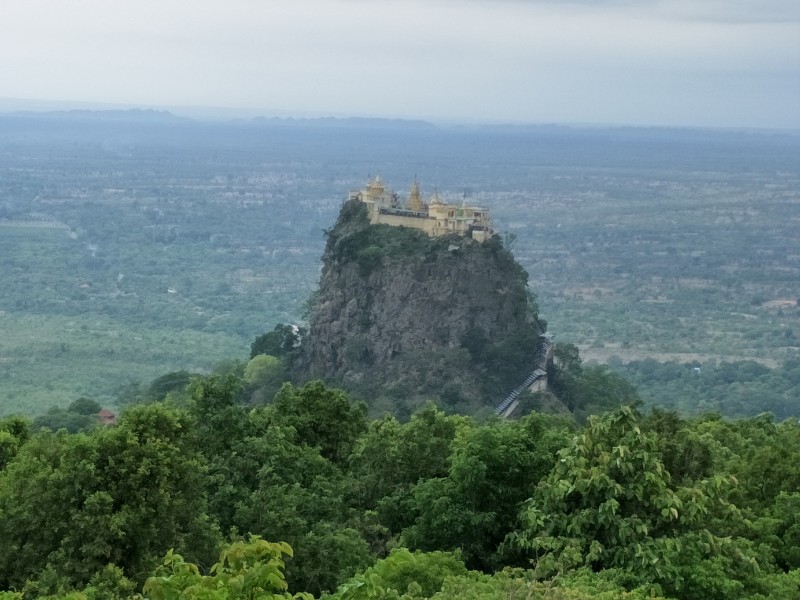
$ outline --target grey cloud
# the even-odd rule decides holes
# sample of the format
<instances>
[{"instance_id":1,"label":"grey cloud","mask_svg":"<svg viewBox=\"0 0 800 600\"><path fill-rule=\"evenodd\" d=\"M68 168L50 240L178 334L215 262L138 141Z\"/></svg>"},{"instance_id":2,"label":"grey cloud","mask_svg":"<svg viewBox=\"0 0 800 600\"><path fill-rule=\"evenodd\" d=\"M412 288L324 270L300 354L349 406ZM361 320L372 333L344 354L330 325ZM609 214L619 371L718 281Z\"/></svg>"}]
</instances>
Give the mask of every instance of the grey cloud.
<instances>
[{"instance_id":1,"label":"grey cloud","mask_svg":"<svg viewBox=\"0 0 800 600\"><path fill-rule=\"evenodd\" d=\"M85 0L58 4L46 0L6 0L0 26L0 96L168 105L184 104L287 109L302 112L466 119L800 127L800 38L796 26L800 2L740 0L724 3L714 0L631 1L599 0L593 2L542 0L305 0L269 3L253 0L196 0L190 6L181 0Z\"/></svg>"},{"instance_id":2,"label":"grey cloud","mask_svg":"<svg viewBox=\"0 0 800 600\"><path fill-rule=\"evenodd\" d=\"M634 13L648 13L681 20L726 23L775 23L800 22L800 2L795 0L611 0L429 0L433 3L455 8L469 4L476 5L487 5L497 7L504 4L523 6L575 7L594 10L611 9ZM359 4L367 0L339 0L344 3ZM394 4L398 0L383 0L387 4Z\"/></svg>"}]
</instances>

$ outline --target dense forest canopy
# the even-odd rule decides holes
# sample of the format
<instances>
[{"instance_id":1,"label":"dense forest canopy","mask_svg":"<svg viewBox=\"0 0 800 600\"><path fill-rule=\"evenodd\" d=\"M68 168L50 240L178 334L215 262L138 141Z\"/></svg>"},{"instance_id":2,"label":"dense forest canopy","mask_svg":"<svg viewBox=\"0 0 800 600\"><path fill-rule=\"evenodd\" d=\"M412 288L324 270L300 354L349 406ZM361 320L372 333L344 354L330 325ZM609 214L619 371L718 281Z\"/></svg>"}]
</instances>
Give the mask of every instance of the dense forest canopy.
<instances>
[{"instance_id":1,"label":"dense forest canopy","mask_svg":"<svg viewBox=\"0 0 800 600\"><path fill-rule=\"evenodd\" d=\"M364 405L317 381L298 387L285 383L271 403L248 404L252 390L242 378L229 374L193 379L189 386L127 409L116 426L94 426L77 433L34 428L26 418L8 417L0 422L0 584L0 598L270 598L297 597L438 599L455 598L662 598L715 600L789 598L800 595L800 427L796 418L780 422L767 415L729 422L712 413L687 420L672 412L622 406L577 425L573 419L533 413L519 419L479 422L467 416L447 415L430 404L403 423L391 416L368 421Z\"/></svg>"}]
</instances>

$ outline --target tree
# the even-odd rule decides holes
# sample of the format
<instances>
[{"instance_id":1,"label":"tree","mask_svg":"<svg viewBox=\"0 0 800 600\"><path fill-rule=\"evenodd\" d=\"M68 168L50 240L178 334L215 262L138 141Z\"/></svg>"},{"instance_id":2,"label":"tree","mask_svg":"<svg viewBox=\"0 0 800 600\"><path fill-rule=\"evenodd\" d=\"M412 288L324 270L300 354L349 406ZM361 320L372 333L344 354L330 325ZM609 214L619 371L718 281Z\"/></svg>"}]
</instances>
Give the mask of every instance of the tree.
<instances>
[{"instance_id":1,"label":"tree","mask_svg":"<svg viewBox=\"0 0 800 600\"><path fill-rule=\"evenodd\" d=\"M97 415L102 408L100 404L95 401L85 397L81 397L74 401L68 406L67 411L82 415L91 416Z\"/></svg>"},{"instance_id":2,"label":"tree","mask_svg":"<svg viewBox=\"0 0 800 600\"><path fill-rule=\"evenodd\" d=\"M538 580L532 572L508 569L489 575L469 571L467 575L448 577L443 583L441 591L433 597L437 600L618 600L622 598L626 600L666 600L650 586L642 586L629 591L614 580L614 574L606 572L595 573L586 568L562 575L550 580Z\"/></svg>"},{"instance_id":3,"label":"tree","mask_svg":"<svg viewBox=\"0 0 800 600\"><path fill-rule=\"evenodd\" d=\"M283 556L292 556L292 548L286 543L270 543L256 536L252 536L246 541L236 542L223 549L219 561L210 570L211 575L201 575L198 566L185 561L182 556L170 549L155 574L147 579L143 588L144 594L152 600L182 600L191 598L201 600L242 600L313 599L310 594L290 594L286 592L288 586L283 575Z\"/></svg>"},{"instance_id":4,"label":"tree","mask_svg":"<svg viewBox=\"0 0 800 600\"><path fill-rule=\"evenodd\" d=\"M126 600L141 599L140 595L133 593L138 586L124 575L121 569L115 565L109 564L94 575L87 586L80 591L71 590L69 586L52 567L48 567L36 580L27 582L19 599L28 598L36 598L40 600ZM4 599L3 593L0 591L0 599Z\"/></svg>"},{"instance_id":5,"label":"tree","mask_svg":"<svg viewBox=\"0 0 800 600\"><path fill-rule=\"evenodd\" d=\"M447 416L430 402L411 417L408 423L400 424L392 415L373 421L364 435L359 438L349 459L349 467L356 481L357 491L356 503L363 508L374 508L380 500L392 496L404 496L414 484L427 479L446 476L449 468L452 442L458 429L467 427L468 420L462 417Z\"/></svg>"},{"instance_id":6,"label":"tree","mask_svg":"<svg viewBox=\"0 0 800 600\"><path fill-rule=\"evenodd\" d=\"M149 385L145 393L145 399L148 401L159 401L163 399L170 393L177 394L184 393L191 383L195 376L184 370L165 374L153 380Z\"/></svg>"},{"instance_id":7,"label":"tree","mask_svg":"<svg viewBox=\"0 0 800 600\"><path fill-rule=\"evenodd\" d=\"M712 476L714 472L714 452L718 445L711 437L699 431L695 423L690 423L680 418L676 412L653 409L649 415L640 422L643 430L655 433L659 442L661 459L670 476L672 482L687 485L694 481L705 479Z\"/></svg>"},{"instance_id":8,"label":"tree","mask_svg":"<svg viewBox=\"0 0 800 600\"><path fill-rule=\"evenodd\" d=\"M245 367L244 374L244 379L248 384L253 385L260 383L266 378L273 374L276 370L280 370L281 364L280 360L273 356L266 354L259 354L251 359Z\"/></svg>"},{"instance_id":9,"label":"tree","mask_svg":"<svg viewBox=\"0 0 800 600\"><path fill-rule=\"evenodd\" d=\"M413 489L415 523L402 532L401 540L410 547L425 550L462 550L468 567L484 569L496 566L496 553L498 546L513 528L522 502L530 497L537 483L549 472L555 461L556 453L567 439L564 424L543 415L531 415L517 422L497 421L484 426L465 429L454 442L448 477L422 481Z\"/></svg>"},{"instance_id":10,"label":"tree","mask_svg":"<svg viewBox=\"0 0 800 600\"><path fill-rule=\"evenodd\" d=\"M190 385L191 399L188 412L196 419L196 430L202 453L210 457L223 455L239 440L246 436L247 414L238 401L243 388L240 379L232 374L212 375L203 379L197 379Z\"/></svg>"},{"instance_id":11,"label":"tree","mask_svg":"<svg viewBox=\"0 0 800 600\"><path fill-rule=\"evenodd\" d=\"M572 411L576 403L577 381L582 373L582 365L578 348L572 344L558 343L553 350L553 362L548 367L548 388Z\"/></svg>"},{"instance_id":12,"label":"tree","mask_svg":"<svg viewBox=\"0 0 800 600\"><path fill-rule=\"evenodd\" d=\"M272 331L264 334L256 338L251 346L250 358L253 358L261 354L265 354L283 359L289 359L294 355L295 351L300 345L302 332L296 326L283 324L278 324Z\"/></svg>"},{"instance_id":13,"label":"tree","mask_svg":"<svg viewBox=\"0 0 800 600\"><path fill-rule=\"evenodd\" d=\"M741 484L738 489L737 500L740 505L753 507L772 503L781 492L800 493L800 428L796 419L789 419L782 423L775 423L771 414L763 414L753 418L739 421L730 425L741 435L742 446L736 449L742 463L738 466L730 465L737 469Z\"/></svg>"},{"instance_id":14,"label":"tree","mask_svg":"<svg viewBox=\"0 0 800 600\"><path fill-rule=\"evenodd\" d=\"M732 480L719 475L686 487L674 486L660 458L658 439L641 429L636 411L629 407L623 407L602 417L592 417L570 446L559 452L559 458L550 474L538 487L522 512L523 529L509 536L507 542L528 552L539 570L546 574L585 565L595 570L617 568L631 573L637 583L656 583L684 598L734 598L744 589L740 579L758 573L757 552L747 540L718 537L704 527L711 514L729 520L741 520L738 511L723 498Z\"/></svg>"},{"instance_id":15,"label":"tree","mask_svg":"<svg viewBox=\"0 0 800 600\"><path fill-rule=\"evenodd\" d=\"M10 416L0 419L0 471L2 471L6 466L17 454L19 450L29 438L30 434L30 421L23 417L17 416Z\"/></svg>"},{"instance_id":16,"label":"tree","mask_svg":"<svg viewBox=\"0 0 800 600\"><path fill-rule=\"evenodd\" d=\"M332 600L367 600L378 599L393 600L423 598L429 598L441 589L443 582L449 577L466 575L467 570L457 554L438 552L426 553L412 552L403 547L392 551L388 557L378 561L375 565L341 585L335 595L331 596Z\"/></svg>"},{"instance_id":17,"label":"tree","mask_svg":"<svg viewBox=\"0 0 800 600\"><path fill-rule=\"evenodd\" d=\"M214 550L218 540L216 530L207 517L203 484L204 463L194 449L190 422L185 414L160 405L137 406L126 412L116 427L95 430L90 434L40 433L25 444L0 477L0 587L22 587L27 580L47 579L50 572L59 576L50 580L53 586L68 588L85 585L108 564L118 565L130 579L141 581L166 549L173 546L201 559Z\"/></svg>"},{"instance_id":18,"label":"tree","mask_svg":"<svg viewBox=\"0 0 800 600\"><path fill-rule=\"evenodd\" d=\"M793 493L781 492L776 498L767 515L771 525L770 532L774 538L772 542L776 547L776 560L779 568L787 571L800 569L800 493Z\"/></svg>"},{"instance_id":19,"label":"tree","mask_svg":"<svg viewBox=\"0 0 800 600\"><path fill-rule=\"evenodd\" d=\"M79 398L70 404L66 410L56 407L49 409L46 413L35 418L32 425L34 429L47 428L53 431L63 429L71 433L90 430L99 424L96 415L102 409L97 402L86 398Z\"/></svg>"},{"instance_id":20,"label":"tree","mask_svg":"<svg viewBox=\"0 0 800 600\"><path fill-rule=\"evenodd\" d=\"M288 383L284 385L276 396L273 405L275 422L283 426L291 427L296 431L299 441L313 447L318 447L322 456L336 463L344 463L351 451L358 436L366 430L366 407L363 403L352 404L344 392L337 389L328 389L321 381L317 380L298 388Z\"/></svg>"},{"instance_id":21,"label":"tree","mask_svg":"<svg viewBox=\"0 0 800 600\"><path fill-rule=\"evenodd\" d=\"M367 544L353 526L357 516L345 503L345 490L341 470L319 454L319 448L297 443L292 429L270 425L233 448L225 460L226 469L217 469L221 476L210 491L210 500L224 527L287 541L295 550L294 557L287 561L286 576L292 589L310 591L314 593L332 589L343 579L370 562Z\"/></svg>"},{"instance_id":22,"label":"tree","mask_svg":"<svg viewBox=\"0 0 800 600\"><path fill-rule=\"evenodd\" d=\"M261 404L271 400L278 391L287 377L287 372L283 363L276 357L266 354L259 354L251 359L244 368L244 381L250 390L254 390L250 402Z\"/></svg>"},{"instance_id":23,"label":"tree","mask_svg":"<svg viewBox=\"0 0 800 600\"><path fill-rule=\"evenodd\" d=\"M294 557L287 561L286 578L293 590L307 590L316 593L331 589L371 559L366 542L354 528L357 523L356 515L345 503L345 486L341 469L329 459L346 456L365 417L359 406L352 406L342 393L322 386L286 387L276 403L245 413L235 402L236 382L216 379L195 390L197 403L192 410L206 423L198 426L199 440L208 465L207 490L211 512L225 531L254 533L269 539L285 539L295 550Z\"/></svg>"},{"instance_id":24,"label":"tree","mask_svg":"<svg viewBox=\"0 0 800 600\"><path fill-rule=\"evenodd\" d=\"M571 410L579 422L584 422L589 415L603 413L622 405L632 406L636 407L642 404L635 387L621 376L611 371L605 366L592 366L581 369L576 381L574 391L570 393L572 403Z\"/></svg>"}]
</instances>

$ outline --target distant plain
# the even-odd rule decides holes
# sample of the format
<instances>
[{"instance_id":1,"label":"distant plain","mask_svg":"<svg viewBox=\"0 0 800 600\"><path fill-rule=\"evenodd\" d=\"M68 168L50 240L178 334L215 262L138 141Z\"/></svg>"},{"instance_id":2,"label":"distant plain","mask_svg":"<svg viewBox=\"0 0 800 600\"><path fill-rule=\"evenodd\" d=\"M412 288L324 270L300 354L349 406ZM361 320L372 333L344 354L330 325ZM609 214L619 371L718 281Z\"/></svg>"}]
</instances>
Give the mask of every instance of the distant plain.
<instances>
[{"instance_id":1,"label":"distant plain","mask_svg":"<svg viewBox=\"0 0 800 600\"><path fill-rule=\"evenodd\" d=\"M424 192L490 207L496 228L530 275L530 285L556 339L576 343L587 359L616 362L648 358L690 361L754 359L772 368L800 354L800 136L780 133L628 128L504 127L440 128L417 122L355 120L195 122L164 114L122 112L0 116L0 414L38 413L86 395L112 407L130 387L175 369L208 372L223 362L247 360L251 340L280 322L301 322L306 300L316 287L324 238L348 192L377 174L404 197L416 177Z\"/></svg>"}]
</instances>

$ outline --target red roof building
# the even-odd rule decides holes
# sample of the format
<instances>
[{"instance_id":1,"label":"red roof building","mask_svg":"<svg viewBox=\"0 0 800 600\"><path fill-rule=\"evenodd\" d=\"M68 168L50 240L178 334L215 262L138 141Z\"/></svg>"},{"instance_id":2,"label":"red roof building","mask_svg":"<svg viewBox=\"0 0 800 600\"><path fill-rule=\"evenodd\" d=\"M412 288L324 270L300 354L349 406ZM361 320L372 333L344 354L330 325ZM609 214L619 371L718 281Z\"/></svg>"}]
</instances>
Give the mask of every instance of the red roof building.
<instances>
[{"instance_id":1,"label":"red roof building","mask_svg":"<svg viewBox=\"0 0 800 600\"><path fill-rule=\"evenodd\" d=\"M116 424L116 415L111 411L107 409L102 409L97 415L101 425L106 426L112 425Z\"/></svg>"}]
</instances>

